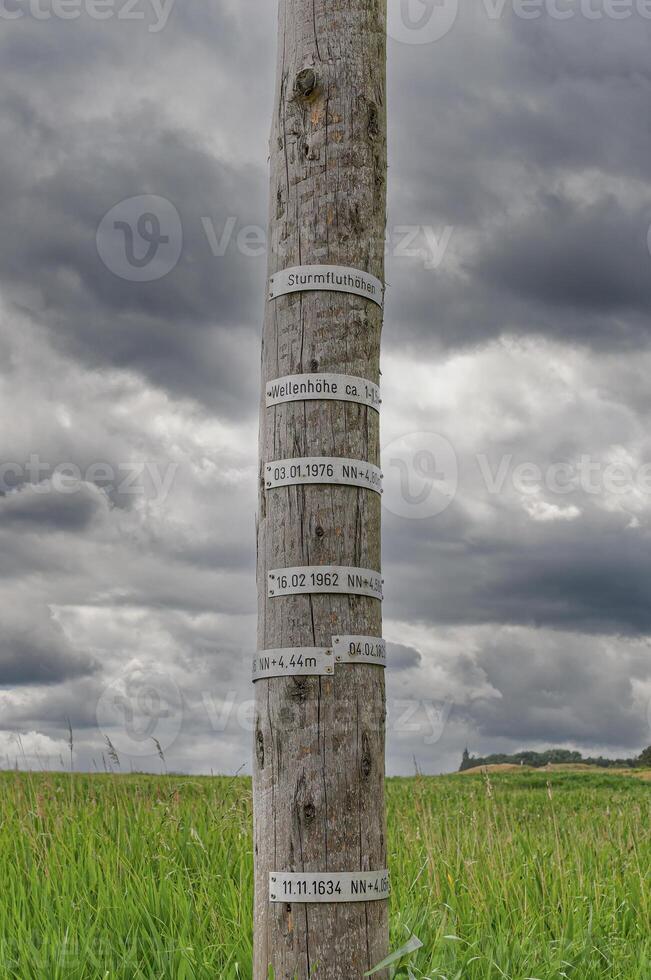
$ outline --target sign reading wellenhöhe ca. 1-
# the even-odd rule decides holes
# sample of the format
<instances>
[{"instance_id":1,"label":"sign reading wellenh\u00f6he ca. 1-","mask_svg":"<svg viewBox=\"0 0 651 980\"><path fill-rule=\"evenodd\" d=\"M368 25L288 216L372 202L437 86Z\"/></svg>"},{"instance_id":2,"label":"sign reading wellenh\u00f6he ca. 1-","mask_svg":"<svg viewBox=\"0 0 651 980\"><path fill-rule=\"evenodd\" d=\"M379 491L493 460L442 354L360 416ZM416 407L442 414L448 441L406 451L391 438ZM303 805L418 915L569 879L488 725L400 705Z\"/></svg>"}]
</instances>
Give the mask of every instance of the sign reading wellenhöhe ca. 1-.
<instances>
[{"instance_id":1,"label":"sign reading wellenh\u00f6he ca. 1-","mask_svg":"<svg viewBox=\"0 0 651 980\"><path fill-rule=\"evenodd\" d=\"M269 879L271 903L347 903L376 901L388 899L391 891L389 872L385 870L376 872L316 873L293 873L271 872Z\"/></svg>"},{"instance_id":2,"label":"sign reading wellenh\u00f6he ca. 1-","mask_svg":"<svg viewBox=\"0 0 651 980\"><path fill-rule=\"evenodd\" d=\"M377 637L354 635L344 635L340 636L333 636L332 640L336 663L361 663L372 664L382 667L386 667L387 663L386 640Z\"/></svg>"},{"instance_id":3,"label":"sign reading wellenh\u00f6he ca. 1-","mask_svg":"<svg viewBox=\"0 0 651 980\"><path fill-rule=\"evenodd\" d=\"M374 571L362 568L342 566L307 566L272 570L268 574L268 598L305 594L342 594L367 596L383 600L383 580L380 574Z\"/></svg>"},{"instance_id":4,"label":"sign reading wellenh\u00f6he ca. 1-","mask_svg":"<svg viewBox=\"0 0 651 980\"><path fill-rule=\"evenodd\" d=\"M385 288L381 280L363 271L346 267L330 265L304 265L282 270L271 276L269 284L269 299L274 299L287 294L305 291L333 291L359 295L371 300L382 308L384 304L384 296Z\"/></svg>"},{"instance_id":5,"label":"sign reading wellenh\u00f6he ca. 1-","mask_svg":"<svg viewBox=\"0 0 651 980\"><path fill-rule=\"evenodd\" d=\"M381 402L379 386L370 381L358 377L325 373L313 373L315 374L291 375L279 378L269 382L265 386L267 408L289 402L319 400L329 400L354 402L368 406L379 412Z\"/></svg>"},{"instance_id":6,"label":"sign reading wellenh\u00f6he ca. 1-","mask_svg":"<svg viewBox=\"0 0 651 980\"><path fill-rule=\"evenodd\" d=\"M365 461L327 457L310 457L282 460L265 465L265 484L267 489L306 484L329 484L359 487L382 493L382 474L379 468Z\"/></svg>"},{"instance_id":7,"label":"sign reading wellenh\u00f6he ca. 1-","mask_svg":"<svg viewBox=\"0 0 651 980\"><path fill-rule=\"evenodd\" d=\"M267 650L259 652L253 662L253 682L272 677L291 676L329 675L334 673L334 660L332 648L288 648L284 649Z\"/></svg>"}]
</instances>

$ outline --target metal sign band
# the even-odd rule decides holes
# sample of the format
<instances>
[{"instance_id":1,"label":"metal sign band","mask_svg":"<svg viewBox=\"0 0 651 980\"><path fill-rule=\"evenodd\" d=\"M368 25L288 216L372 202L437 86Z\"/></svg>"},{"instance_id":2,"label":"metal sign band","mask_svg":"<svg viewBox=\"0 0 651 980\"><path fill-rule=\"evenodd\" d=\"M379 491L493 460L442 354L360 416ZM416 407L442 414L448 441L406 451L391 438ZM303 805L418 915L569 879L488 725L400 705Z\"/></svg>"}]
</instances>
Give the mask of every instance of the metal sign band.
<instances>
[{"instance_id":1,"label":"metal sign band","mask_svg":"<svg viewBox=\"0 0 651 980\"><path fill-rule=\"evenodd\" d=\"M306 566L272 570L268 574L268 598L306 594L342 594L367 596L383 600L383 579L378 572L362 568L343 566Z\"/></svg>"},{"instance_id":2,"label":"metal sign band","mask_svg":"<svg viewBox=\"0 0 651 980\"><path fill-rule=\"evenodd\" d=\"M382 494L382 473L378 467L365 461L327 457L308 457L295 459L281 460L265 465L265 482L267 489L296 485L323 484L344 485L364 488Z\"/></svg>"},{"instance_id":3,"label":"metal sign band","mask_svg":"<svg viewBox=\"0 0 651 980\"><path fill-rule=\"evenodd\" d=\"M312 373L314 374L291 375L279 378L267 383L265 387L267 408L298 401L323 400L346 401L365 405L379 412L381 402L379 385L368 380L353 376L325 373Z\"/></svg>"},{"instance_id":4,"label":"metal sign band","mask_svg":"<svg viewBox=\"0 0 651 980\"><path fill-rule=\"evenodd\" d=\"M292 267L278 272L271 277L269 283L269 300L288 294L305 291L333 291L363 296L383 308L385 288L381 280L370 274L357 269L341 266L316 264Z\"/></svg>"},{"instance_id":5,"label":"metal sign band","mask_svg":"<svg viewBox=\"0 0 651 980\"><path fill-rule=\"evenodd\" d=\"M271 872L269 877L270 899L271 903L296 903L300 904L323 903L353 903L385 900L389 898L391 891L389 871L384 870L375 872L331 873L289 873Z\"/></svg>"},{"instance_id":6,"label":"metal sign band","mask_svg":"<svg viewBox=\"0 0 651 980\"><path fill-rule=\"evenodd\" d=\"M370 636L349 635L333 636L332 640L336 663L359 663L372 664L382 667L387 667L387 660L386 641L381 638Z\"/></svg>"},{"instance_id":7,"label":"metal sign band","mask_svg":"<svg viewBox=\"0 0 651 980\"><path fill-rule=\"evenodd\" d=\"M333 650L329 648L289 648L285 649L269 650L260 652L253 661L253 682L268 678L286 676L326 676L334 673L334 663Z\"/></svg>"}]
</instances>

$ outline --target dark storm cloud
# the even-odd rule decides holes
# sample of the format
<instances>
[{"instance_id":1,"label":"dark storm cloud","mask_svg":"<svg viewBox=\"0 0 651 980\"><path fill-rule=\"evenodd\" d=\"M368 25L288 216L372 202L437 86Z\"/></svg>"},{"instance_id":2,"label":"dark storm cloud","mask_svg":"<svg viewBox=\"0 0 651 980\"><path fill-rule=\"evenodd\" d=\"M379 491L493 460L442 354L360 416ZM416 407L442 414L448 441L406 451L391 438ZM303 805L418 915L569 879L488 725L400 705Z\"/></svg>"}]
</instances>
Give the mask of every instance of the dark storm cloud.
<instances>
[{"instance_id":1,"label":"dark storm cloud","mask_svg":"<svg viewBox=\"0 0 651 980\"><path fill-rule=\"evenodd\" d=\"M73 494L58 493L45 487L38 492L31 489L14 492L0 499L0 522L4 528L16 528L26 530L46 529L73 532L82 531L90 525L101 505L98 495L88 488L78 487Z\"/></svg>"},{"instance_id":2,"label":"dark storm cloud","mask_svg":"<svg viewBox=\"0 0 651 980\"><path fill-rule=\"evenodd\" d=\"M153 105L130 119L114 122L108 133L105 124L98 125L82 145L48 139L40 149L60 155L61 163L56 173L33 182L25 173L5 205L0 257L5 284L27 309L34 286L39 293L31 313L39 323L46 324L54 344L92 366L111 365L137 370L159 386L232 410L239 406L243 388L250 395L255 385L244 377L244 356L252 350L263 280L261 261L238 253L235 236L223 257L213 255L201 218L210 220L219 239L231 214L239 219L236 234L256 217L255 202L263 182L252 169L236 169L214 161L185 134L167 130ZM115 275L100 259L94 240L103 215L119 201L144 194L148 187L172 203L182 219L184 242L179 264L163 279L150 283L129 282ZM107 137L114 159L107 161Z\"/></svg>"},{"instance_id":3,"label":"dark storm cloud","mask_svg":"<svg viewBox=\"0 0 651 980\"><path fill-rule=\"evenodd\" d=\"M460 657L454 669L461 680L479 670L498 696L479 698L459 711L483 739L504 738L525 743L527 739L542 742L567 742L584 745L599 745L606 731L612 744L631 747L636 754L649 738L648 720L642 706L636 702L633 681L648 678L648 642L616 651L597 637L583 637L571 634L546 635L529 643L522 635L500 630L495 638L486 638L481 650L471 659Z\"/></svg>"},{"instance_id":4,"label":"dark storm cloud","mask_svg":"<svg viewBox=\"0 0 651 980\"><path fill-rule=\"evenodd\" d=\"M594 205L582 208L561 197L548 196L541 200L527 221L502 230L501 236L493 240L492 248L479 257L476 271L486 283L515 294L532 303L555 310L561 309L583 311L586 325L592 317L602 326L610 320L613 344L622 330L616 318L619 314L628 313L633 319L633 326L640 328L651 301L651 261L646 240L651 212L650 206L646 218L638 212L629 213L611 196ZM594 328L584 339L589 343L595 333ZM562 325L556 332L562 337Z\"/></svg>"},{"instance_id":5,"label":"dark storm cloud","mask_svg":"<svg viewBox=\"0 0 651 980\"><path fill-rule=\"evenodd\" d=\"M432 625L441 624L494 622L634 635L651 632L651 588L646 571L649 561L649 532L629 529L630 516L589 514L570 522L534 523L514 510L505 512L503 520L490 532L461 518L452 511L426 526L418 522L406 522L387 516L385 523L385 563L389 572L386 591L389 615L404 617Z\"/></svg>"},{"instance_id":6,"label":"dark storm cloud","mask_svg":"<svg viewBox=\"0 0 651 980\"><path fill-rule=\"evenodd\" d=\"M33 688L29 698L3 712L3 725L23 731L42 730L45 725L51 737L66 740L69 736L68 722L77 738L82 730L97 730L97 704L103 688L99 675L93 676L70 676L65 678L66 683L61 683L55 686Z\"/></svg>"},{"instance_id":7,"label":"dark storm cloud","mask_svg":"<svg viewBox=\"0 0 651 980\"><path fill-rule=\"evenodd\" d=\"M60 627L44 607L33 607L27 612L15 612L7 608L3 609L3 617L0 623L0 685L17 685L56 684L68 679L93 672L97 668L91 658L74 651L69 645Z\"/></svg>"},{"instance_id":8,"label":"dark storm cloud","mask_svg":"<svg viewBox=\"0 0 651 980\"><path fill-rule=\"evenodd\" d=\"M648 176L651 136L645 124L650 86L647 55L651 31L649 20L587 22L582 17L560 22L546 16L534 21L507 16L492 22L479 3L471 12L463 9L455 29L420 58L410 46L392 45L393 75L406 111L393 114L392 165L402 178L394 183L390 222L429 226L438 237L448 225L455 232L441 264L433 271L393 251L389 264L388 343L413 346L429 341L449 348L476 344L507 331L560 337L600 349L649 345L648 306L651 278L647 235L651 218L651 187Z\"/></svg>"},{"instance_id":9,"label":"dark storm cloud","mask_svg":"<svg viewBox=\"0 0 651 980\"><path fill-rule=\"evenodd\" d=\"M178 18L174 39L168 33L152 36L127 24L96 23L87 18L71 23L52 20L47 27L28 18L7 24L3 47L13 40L24 53L5 66L0 111L4 173L0 196L4 215L0 239L0 283L8 295L46 329L60 350L92 366L128 367L167 389L233 413L240 410L243 398L255 402L255 374L246 370L255 351L266 257L253 238L254 257L237 240L244 227L266 225L265 155L251 163L224 159L207 148L211 133L195 131L168 112L147 72L151 62L163 73L174 69L185 28L204 33L204 57L216 59L221 71L234 59L242 25L231 13L197 7ZM96 234L103 216L120 201L147 194L165 198L177 210L182 224L183 246L178 264L162 279L141 283L126 280L107 268L96 251ZM54 120L52 95L84 80L95 86L107 85L108 105L85 120L76 99L58 101ZM134 72L137 79L120 100L121 71ZM36 81L41 75L47 79L47 90ZM118 106L110 105L115 86ZM230 218L235 224L224 237Z\"/></svg>"},{"instance_id":10,"label":"dark storm cloud","mask_svg":"<svg viewBox=\"0 0 651 980\"><path fill-rule=\"evenodd\" d=\"M422 656L420 652L412 647L390 642L387 645L387 658L391 671L404 671L419 666L422 661Z\"/></svg>"}]
</instances>

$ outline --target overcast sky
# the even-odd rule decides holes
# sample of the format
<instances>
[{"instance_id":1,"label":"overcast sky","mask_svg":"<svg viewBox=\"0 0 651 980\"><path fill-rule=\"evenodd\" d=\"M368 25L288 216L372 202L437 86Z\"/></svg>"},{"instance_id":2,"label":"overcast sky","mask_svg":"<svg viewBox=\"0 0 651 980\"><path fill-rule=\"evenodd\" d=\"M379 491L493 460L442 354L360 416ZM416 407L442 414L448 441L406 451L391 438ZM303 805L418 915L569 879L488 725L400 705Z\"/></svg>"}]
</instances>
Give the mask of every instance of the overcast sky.
<instances>
[{"instance_id":1,"label":"overcast sky","mask_svg":"<svg viewBox=\"0 0 651 980\"><path fill-rule=\"evenodd\" d=\"M67 766L69 722L77 767L107 766L108 735L124 768L161 768L152 739L158 738L171 770L249 772L251 712L250 660L255 643L254 533L260 333L266 259L267 146L274 67L276 3L271 0L0 0L0 765ZM635 0L477 1L472 12L456 2L390 1L390 203L383 378L385 635L389 642L389 772L456 769L464 746L479 753L556 745L628 757L651 742L651 367L649 226L651 222L651 5Z\"/></svg>"}]
</instances>

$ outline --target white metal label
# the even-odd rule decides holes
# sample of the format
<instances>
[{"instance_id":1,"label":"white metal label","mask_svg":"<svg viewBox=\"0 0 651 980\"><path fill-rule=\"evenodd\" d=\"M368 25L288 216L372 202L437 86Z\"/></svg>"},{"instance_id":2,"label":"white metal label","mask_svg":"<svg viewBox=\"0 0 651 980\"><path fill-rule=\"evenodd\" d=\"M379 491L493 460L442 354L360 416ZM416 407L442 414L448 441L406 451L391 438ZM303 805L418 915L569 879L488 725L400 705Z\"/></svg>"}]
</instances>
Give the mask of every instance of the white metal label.
<instances>
[{"instance_id":1,"label":"white metal label","mask_svg":"<svg viewBox=\"0 0 651 980\"><path fill-rule=\"evenodd\" d=\"M368 596L383 600L383 580L380 574L374 571L362 568L342 566L306 566L272 570L268 574L268 598L304 594L343 594Z\"/></svg>"},{"instance_id":2,"label":"white metal label","mask_svg":"<svg viewBox=\"0 0 651 980\"><path fill-rule=\"evenodd\" d=\"M330 484L360 487L382 494L382 473L378 467L367 462L342 458L320 457L309 457L295 459L281 460L265 465L265 482L268 489L293 485L314 484Z\"/></svg>"},{"instance_id":3,"label":"white metal label","mask_svg":"<svg viewBox=\"0 0 651 980\"><path fill-rule=\"evenodd\" d=\"M381 280L370 274L353 268L331 265L303 265L282 270L271 276L269 284L269 300L283 295L305 291L333 291L359 295L371 300L382 308L384 304L384 296L385 288Z\"/></svg>"},{"instance_id":4,"label":"white metal label","mask_svg":"<svg viewBox=\"0 0 651 980\"><path fill-rule=\"evenodd\" d=\"M253 681L282 676L322 676L334 674L334 660L332 648L289 648L285 649L268 650L260 652L253 661Z\"/></svg>"},{"instance_id":5,"label":"white metal label","mask_svg":"<svg viewBox=\"0 0 651 980\"><path fill-rule=\"evenodd\" d=\"M387 663L386 640L371 636L347 635L349 636L334 636L332 640L336 663L370 663L382 667L386 667Z\"/></svg>"},{"instance_id":6,"label":"white metal label","mask_svg":"<svg viewBox=\"0 0 651 980\"><path fill-rule=\"evenodd\" d=\"M270 887L270 899L272 903L349 903L387 900L391 892L389 871L385 870L376 872L332 873L289 873L271 872L269 881Z\"/></svg>"},{"instance_id":7,"label":"white metal label","mask_svg":"<svg viewBox=\"0 0 651 980\"><path fill-rule=\"evenodd\" d=\"M325 373L315 373L311 374L289 375L266 383L266 406L271 407L286 403L299 401L322 400L347 401L362 404L379 411L381 402L379 385L367 380L353 376Z\"/></svg>"}]
</instances>

